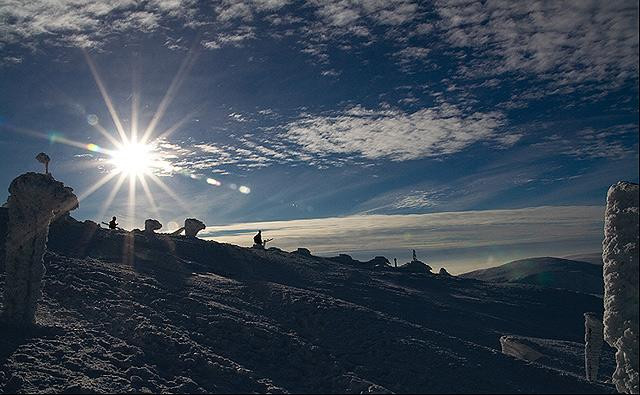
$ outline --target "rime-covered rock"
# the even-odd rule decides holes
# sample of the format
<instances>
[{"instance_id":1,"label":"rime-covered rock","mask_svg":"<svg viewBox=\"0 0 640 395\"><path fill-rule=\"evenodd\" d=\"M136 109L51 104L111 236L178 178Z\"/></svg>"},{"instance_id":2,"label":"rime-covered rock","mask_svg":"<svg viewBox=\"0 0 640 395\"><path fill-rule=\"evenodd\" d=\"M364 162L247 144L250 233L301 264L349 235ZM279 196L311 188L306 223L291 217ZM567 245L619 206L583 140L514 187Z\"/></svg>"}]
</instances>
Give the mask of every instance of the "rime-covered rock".
<instances>
[{"instance_id":1,"label":"rime-covered rock","mask_svg":"<svg viewBox=\"0 0 640 395\"><path fill-rule=\"evenodd\" d=\"M193 218L189 218L185 219L185 226L184 224L185 235L188 237L196 237L197 233L202 230L205 229L205 224L201 221L197 219Z\"/></svg>"},{"instance_id":2,"label":"rime-covered rock","mask_svg":"<svg viewBox=\"0 0 640 395\"><path fill-rule=\"evenodd\" d=\"M42 260L46 247L50 223L54 218L78 207L78 201L71 188L65 186L48 174L26 173L13 180L9 188L7 233L5 251L5 268L6 274L4 296L3 318L7 324L14 326L27 326L34 323L37 303L41 296L42 278L45 270Z\"/></svg>"},{"instance_id":3,"label":"rime-covered rock","mask_svg":"<svg viewBox=\"0 0 640 395\"><path fill-rule=\"evenodd\" d=\"M535 361L544 356L541 353L520 341L518 338L509 336L500 337L501 350L503 354L509 355L519 359L530 361Z\"/></svg>"},{"instance_id":4,"label":"rime-covered rock","mask_svg":"<svg viewBox=\"0 0 640 395\"><path fill-rule=\"evenodd\" d=\"M590 381L597 381L599 367L599 363L603 342L603 325L601 317L595 313L584 313L585 321L585 371L586 379Z\"/></svg>"},{"instance_id":5,"label":"rime-covered rock","mask_svg":"<svg viewBox=\"0 0 640 395\"><path fill-rule=\"evenodd\" d=\"M639 293L638 210L639 200L637 183L619 182L608 189L603 242L604 310L604 338L616 351L616 370L611 379L620 393L639 393L638 374L639 299Z\"/></svg>"},{"instance_id":6,"label":"rime-covered rock","mask_svg":"<svg viewBox=\"0 0 640 395\"><path fill-rule=\"evenodd\" d=\"M310 250L306 248L301 248L303 247L299 248L298 248L294 253L306 256L310 256L311 254Z\"/></svg>"},{"instance_id":7,"label":"rime-covered rock","mask_svg":"<svg viewBox=\"0 0 640 395\"><path fill-rule=\"evenodd\" d=\"M414 260L412 261L407 263L399 267L398 269L402 271L416 273L430 273L432 272L432 268L427 264L418 260Z\"/></svg>"},{"instance_id":8,"label":"rime-covered rock","mask_svg":"<svg viewBox=\"0 0 640 395\"><path fill-rule=\"evenodd\" d=\"M377 256L365 263L374 270L382 270L386 269L391 268L391 267L390 263L386 257L382 256Z\"/></svg>"},{"instance_id":9,"label":"rime-covered rock","mask_svg":"<svg viewBox=\"0 0 640 395\"><path fill-rule=\"evenodd\" d=\"M152 234L157 230L161 229L162 228L162 224L157 220L153 219L149 219L145 220L145 225L144 232L148 234Z\"/></svg>"}]
</instances>

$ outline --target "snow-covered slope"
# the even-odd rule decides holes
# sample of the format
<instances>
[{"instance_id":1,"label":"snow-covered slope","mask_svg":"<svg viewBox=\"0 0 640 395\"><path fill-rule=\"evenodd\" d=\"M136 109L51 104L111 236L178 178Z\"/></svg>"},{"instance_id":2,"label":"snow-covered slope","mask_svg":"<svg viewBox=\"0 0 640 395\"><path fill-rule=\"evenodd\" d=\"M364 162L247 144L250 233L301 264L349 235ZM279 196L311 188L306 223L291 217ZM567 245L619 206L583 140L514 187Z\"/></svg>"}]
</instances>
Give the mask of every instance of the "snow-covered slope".
<instances>
[{"instance_id":1,"label":"snow-covered slope","mask_svg":"<svg viewBox=\"0 0 640 395\"><path fill-rule=\"evenodd\" d=\"M590 295L511 284L494 284L448 276L369 270L316 257L272 249L264 251L182 237L147 237L141 233L111 232L68 219L52 225L48 252L45 256L46 272L43 299L38 312L39 328L27 333L0 328L0 390L7 392L167 391L176 392L429 392L577 392L582 393L610 391L610 387L586 382L572 373L514 359L499 352L499 336L507 334L580 342L583 336L583 311L601 312L602 301Z\"/></svg>"},{"instance_id":2,"label":"snow-covered slope","mask_svg":"<svg viewBox=\"0 0 640 395\"><path fill-rule=\"evenodd\" d=\"M539 257L513 261L497 267L473 271L459 276L465 278L472 278L484 281L500 283L518 283L535 285L554 288L561 288L585 293L602 295L603 291L602 267L585 262L551 257Z\"/></svg>"}]
</instances>

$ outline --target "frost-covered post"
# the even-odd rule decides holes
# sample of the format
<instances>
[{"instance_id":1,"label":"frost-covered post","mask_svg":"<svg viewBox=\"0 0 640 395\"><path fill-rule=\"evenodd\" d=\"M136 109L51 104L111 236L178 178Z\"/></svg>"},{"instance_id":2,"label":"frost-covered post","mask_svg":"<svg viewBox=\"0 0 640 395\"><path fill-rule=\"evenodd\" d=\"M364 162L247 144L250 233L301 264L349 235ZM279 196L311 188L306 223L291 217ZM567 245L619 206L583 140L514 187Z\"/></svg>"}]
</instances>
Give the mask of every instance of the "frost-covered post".
<instances>
[{"instance_id":1,"label":"frost-covered post","mask_svg":"<svg viewBox=\"0 0 640 395\"><path fill-rule=\"evenodd\" d=\"M10 195L7 202L8 212L8 228L6 240L5 281L3 319L8 324L14 326L27 326L35 323L35 314L38 300L40 299L42 286L41 282L44 271L42 259L45 251L50 222L57 216L77 208L78 202L72 189L55 180L50 174L26 173L13 180L9 188Z\"/></svg>"},{"instance_id":2,"label":"frost-covered post","mask_svg":"<svg viewBox=\"0 0 640 395\"><path fill-rule=\"evenodd\" d=\"M604 304L604 338L608 344L616 349L616 369L611 379L620 393L639 393L638 375L639 297L639 281L638 210L639 200L637 183L619 182L608 189L605 217L603 248Z\"/></svg>"},{"instance_id":3,"label":"frost-covered post","mask_svg":"<svg viewBox=\"0 0 640 395\"><path fill-rule=\"evenodd\" d=\"M45 165L45 174L49 174L48 167L50 161L50 157L45 153L44 152L40 152L36 157L36 161L37 160Z\"/></svg>"},{"instance_id":4,"label":"frost-covered post","mask_svg":"<svg viewBox=\"0 0 640 395\"><path fill-rule=\"evenodd\" d=\"M603 341L603 324L601 318L595 313L584 313L585 321L585 369L586 379L590 381L597 381L599 366L599 362Z\"/></svg>"}]
</instances>

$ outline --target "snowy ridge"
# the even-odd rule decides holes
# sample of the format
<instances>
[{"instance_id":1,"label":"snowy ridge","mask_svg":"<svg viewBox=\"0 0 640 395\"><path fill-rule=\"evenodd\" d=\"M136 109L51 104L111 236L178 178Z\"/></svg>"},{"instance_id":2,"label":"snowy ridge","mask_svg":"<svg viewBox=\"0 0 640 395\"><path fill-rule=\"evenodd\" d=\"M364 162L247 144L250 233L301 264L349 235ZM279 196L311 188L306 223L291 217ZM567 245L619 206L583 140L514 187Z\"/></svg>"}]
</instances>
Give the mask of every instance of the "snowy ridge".
<instances>
[{"instance_id":1,"label":"snowy ridge","mask_svg":"<svg viewBox=\"0 0 640 395\"><path fill-rule=\"evenodd\" d=\"M460 277L500 283L518 283L565 289L585 293L602 295L604 286L602 274L602 266L582 261L551 257L537 257L513 261L496 267L478 270L462 274Z\"/></svg>"},{"instance_id":2,"label":"snowy ridge","mask_svg":"<svg viewBox=\"0 0 640 395\"><path fill-rule=\"evenodd\" d=\"M181 237L147 237L142 233L111 232L94 228L91 237L78 238L92 226L69 219L51 225L50 252L45 255L44 297L38 312L39 329L27 334L1 329L7 336L0 337L0 390L36 392L138 391L171 392L493 392L610 392L610 387L588 383L577 375L502 355L499 350L500 335L532 336L581 342L584 311L602 311L601 300L590 295L511 284L493 284L447 276L369 270L315 257L271 249L264 251ZM123 264L124 252L132 243L135 259Z\"/></svg>"}]
</instances>

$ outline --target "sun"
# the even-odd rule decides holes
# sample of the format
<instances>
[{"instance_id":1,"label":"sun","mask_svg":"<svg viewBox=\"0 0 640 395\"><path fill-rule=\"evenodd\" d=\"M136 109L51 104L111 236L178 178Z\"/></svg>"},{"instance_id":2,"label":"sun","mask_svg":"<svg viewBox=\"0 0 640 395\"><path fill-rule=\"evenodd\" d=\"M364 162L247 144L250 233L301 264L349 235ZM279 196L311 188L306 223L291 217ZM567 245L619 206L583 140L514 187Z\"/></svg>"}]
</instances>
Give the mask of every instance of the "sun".
<instances>
[{"instance_id":1,"label":"sun","mask_svg":"<svg viewBox=\"0 0 640 395\"><path fill-rule=\"evenodd\" d=\"M130 142L124 144L118 149L111 152L109 161L115 168L119 172L133 177L147 175L151 173L155 160L152 151L152 145L135 142Z\"/></svg>"}]
</instances>

